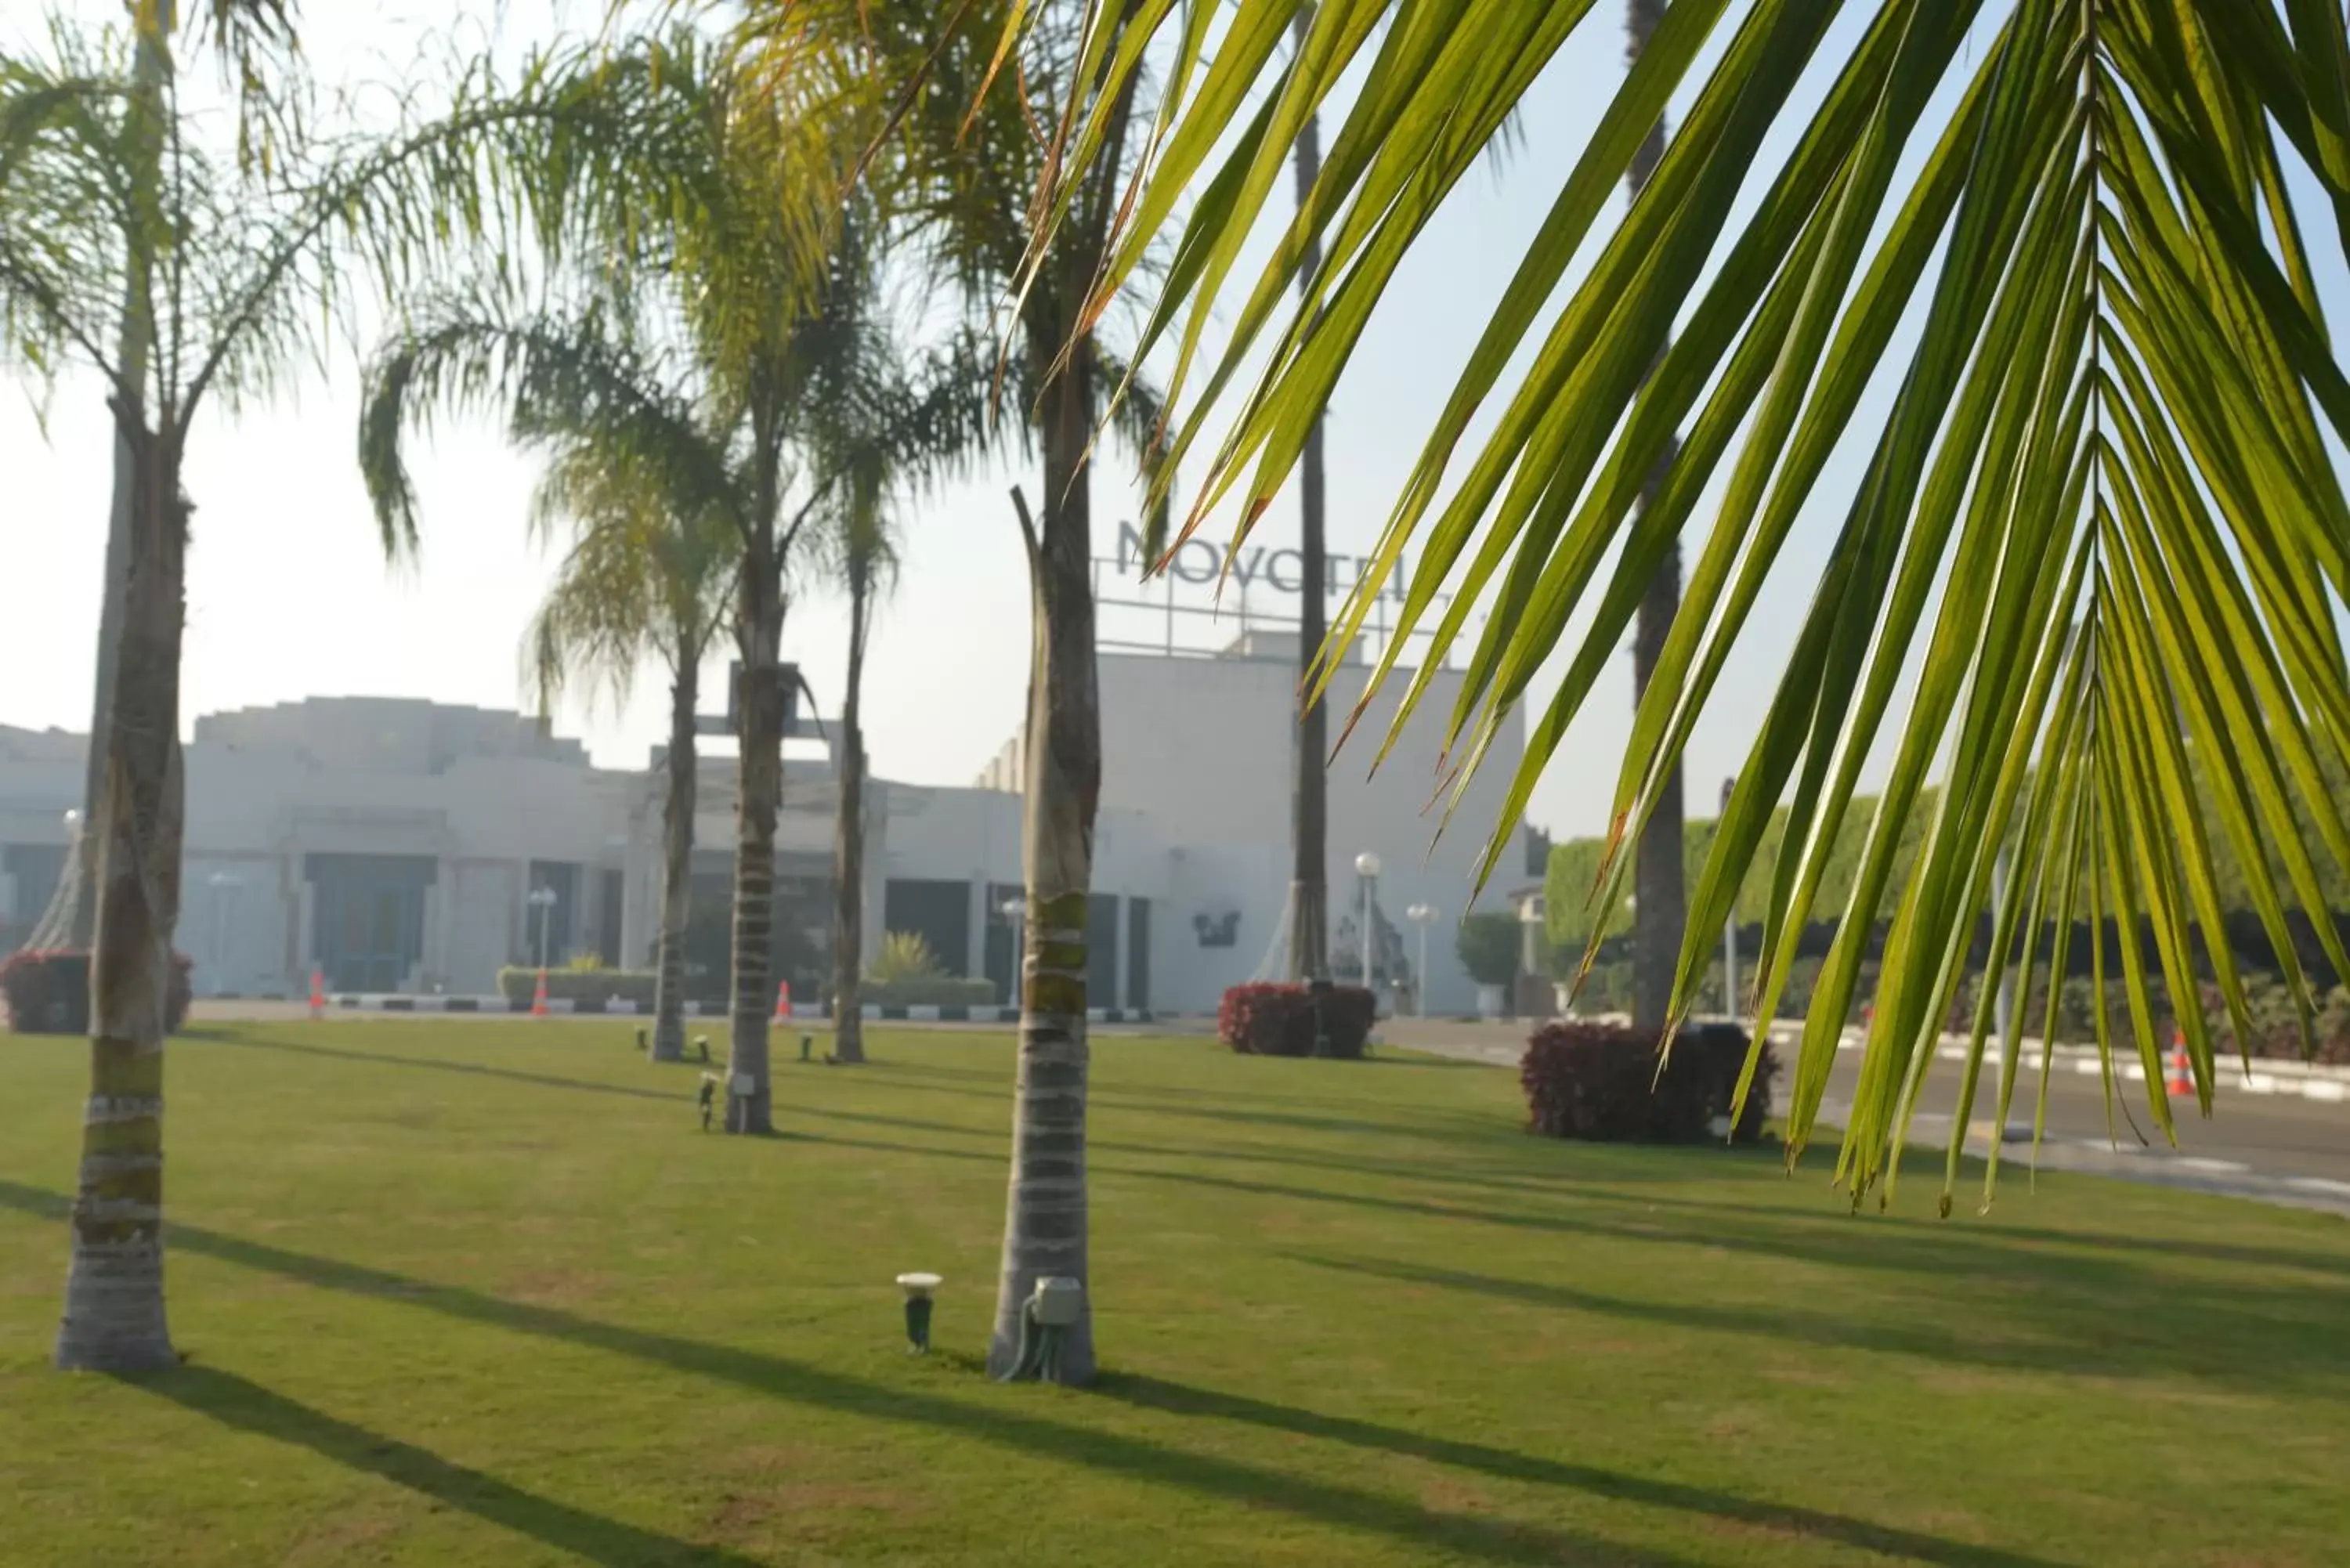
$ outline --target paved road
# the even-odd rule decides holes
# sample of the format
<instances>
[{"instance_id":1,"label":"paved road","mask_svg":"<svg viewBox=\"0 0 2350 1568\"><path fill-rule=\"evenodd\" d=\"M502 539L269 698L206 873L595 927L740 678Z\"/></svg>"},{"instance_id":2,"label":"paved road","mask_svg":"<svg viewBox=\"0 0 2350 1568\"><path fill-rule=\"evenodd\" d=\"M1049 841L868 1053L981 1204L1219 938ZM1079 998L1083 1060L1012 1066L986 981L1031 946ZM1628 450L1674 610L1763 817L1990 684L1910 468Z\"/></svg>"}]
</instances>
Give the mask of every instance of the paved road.
<instances>
[{"instance_id":1,"label":"paved road","mask_svg":"<svg viewBox=\"0 0 2350 1568\"><path fill-rule=\"evenodd\" d=\"M2039 1159L2043 1168L2075 1169L2174 1184L2350 1214L2350 1105L2251 1094L2231 1085L2224 1066L2211 1119L2202 1119L2192 1098L2173 1101L2180 1148L2173 1153L2148 1116L2143 1083L2119 1082L2110 1137L2101 1078L2079 1074L2061 1053L2050 1080L2046 1137ZM1516 1064L1523 1027L1404 1020L1381 1026L1387 1043L1501 1066ZM1914 1141L1945 1147L1958 1089L1959 1064L1939 1061L1923 1096ZM2027 1072L2018 1085L2003 1160L2028 1158L2037 1070ZM1860 1053L1841 1051L1824 1104L1825 1118L1832 1121L1848 1104L1856 1084ZM1975 1107L1976 1136L1970 1140L1979 1152L1986 1147L1996 1102L1994 1087L1987 1073ZM2151 1146L2142 1145L2126 1117L2133 1117ZM1783 1060L1792 1061L1792 1048L1783 1046Z\"/></svg>"}]
</instances>

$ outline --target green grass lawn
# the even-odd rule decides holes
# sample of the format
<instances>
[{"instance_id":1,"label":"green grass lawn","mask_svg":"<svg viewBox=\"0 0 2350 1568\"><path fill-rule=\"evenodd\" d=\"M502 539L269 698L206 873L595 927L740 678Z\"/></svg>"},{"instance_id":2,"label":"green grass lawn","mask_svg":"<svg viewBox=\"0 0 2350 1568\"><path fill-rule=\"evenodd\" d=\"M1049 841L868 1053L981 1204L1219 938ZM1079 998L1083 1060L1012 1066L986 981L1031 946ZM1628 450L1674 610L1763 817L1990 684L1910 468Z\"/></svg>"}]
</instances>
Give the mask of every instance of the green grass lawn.
<instances>
[{"instance_id":1,"label":"green grass lawn","mask_svg":"<svg viewBox=\"0 0 2350 1568\"><path fill-rule=\"evenodd\" d=\"M48 1371L86 1060L78 1042L0 1039L0 1564L1015 1564L1831 1563L2322 1565L2350 1557L2350 1226L2338 1220L2087 1179L2010 1181L1991 1218L1936 1223L1923 1170L1889 1218L1852 1219L1819 1173L1787 1181L1770 1154L1576 1147L1526 1138L1510 1074L1435 1063L1236 1060L1202 1040L1097 1043L1093 1262L1104 1376L1093 1391L991 1386L980 1372L1002 1214L1012 1052L1001 1036L880 1033L869 1068L779 1067L777 1140L732 1140L696 1130L693 1070L648 1066L619 1023L385 1022L212 1027L174 1044L168 1075L172 1313L185 1369L124 1382ZM894 1273L922 1267L946 1274L931 1358L905 1355Z\"/></svg>"}]
</instances>

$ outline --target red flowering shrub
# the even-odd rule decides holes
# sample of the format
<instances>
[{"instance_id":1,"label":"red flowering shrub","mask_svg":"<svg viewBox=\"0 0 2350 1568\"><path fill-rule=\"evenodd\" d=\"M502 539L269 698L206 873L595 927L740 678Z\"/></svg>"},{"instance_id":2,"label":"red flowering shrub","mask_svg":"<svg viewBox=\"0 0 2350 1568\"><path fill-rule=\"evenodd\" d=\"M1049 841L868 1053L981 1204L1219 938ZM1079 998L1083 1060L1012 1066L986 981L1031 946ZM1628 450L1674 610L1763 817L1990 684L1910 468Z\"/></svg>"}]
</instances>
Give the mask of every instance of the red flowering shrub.
<instances>
[{"instance_id":1,"label":"red flowering shrub","mask_svg":"<svg viewBox=\"0 0 2350 1568\"><path fill-rule=\"evenodd\" d=\"M0 999L5 1002L13 1033L84 1034L88 1030L89 955L86 950L22 950L0 961ZM166 1006L166 1033L174 1034L184 1024L192 1002L192 959L174 953Z\"/></svg>"},{"instance_id":2,"label":"red flowering shrub","mask_svg":"<svg viewBox=\"0 0 2350 1568\"><path fill-rule=\"evenodd\" d=\"M1225 991L1219 1008L1219 1037L1241 1054L1300 1057L1312 1055L1315 1033L1314 996L1307 986L1289 982L1235 986ZM1376 1017L1376 998L1370 990L1356 986L1335 986L1327 992L1326 1026L1330 1057L1360 1059Z\"/></svg>"},{"instance_id":3,"label":"red flowering shrub","mask_svg":"<svg viewBox=\"0 0 2350 1568\"><path fill-rule=\"evenodd\" d=\"M1658 1073L1657 1038L1650 1031L1576 1020L1546 1024L1531 1037L1520 1074L1529 1100L1530 1130L1546 1136L1597 1141L1690 1142L1719 1138L1716 1119L1728 1117L1749 1049L1749 1036L1732 1026L1712 1025L1686 1029L1675 1043L1662 1075ZM1749 1096L1733 1128L1736 1142L1758 1140L1769 1115L1770 1091L1778 1065L1766 1039Z\"/></svg>"}]
</instances>

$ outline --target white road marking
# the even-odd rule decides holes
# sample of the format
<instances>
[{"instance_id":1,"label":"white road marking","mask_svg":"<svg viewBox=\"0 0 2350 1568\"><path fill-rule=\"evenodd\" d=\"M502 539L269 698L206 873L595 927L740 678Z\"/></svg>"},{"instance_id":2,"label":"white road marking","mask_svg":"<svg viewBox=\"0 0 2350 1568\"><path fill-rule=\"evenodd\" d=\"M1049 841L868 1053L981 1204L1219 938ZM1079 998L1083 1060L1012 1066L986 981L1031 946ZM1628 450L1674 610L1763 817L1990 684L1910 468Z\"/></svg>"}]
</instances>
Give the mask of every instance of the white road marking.
<instances>
[{"instance_id":1,"label":"white road marking","mask_svg":"<svg viewBox=\"0 0 2350 1568\"><path fill-rule=\"evenodd\" d=\"M2283 1184L2296 1189L2342 1196L2350 1196L2350 1183L2334 1179L2307 1177L2286 1178Z\"/></svg>"}]
</instances>

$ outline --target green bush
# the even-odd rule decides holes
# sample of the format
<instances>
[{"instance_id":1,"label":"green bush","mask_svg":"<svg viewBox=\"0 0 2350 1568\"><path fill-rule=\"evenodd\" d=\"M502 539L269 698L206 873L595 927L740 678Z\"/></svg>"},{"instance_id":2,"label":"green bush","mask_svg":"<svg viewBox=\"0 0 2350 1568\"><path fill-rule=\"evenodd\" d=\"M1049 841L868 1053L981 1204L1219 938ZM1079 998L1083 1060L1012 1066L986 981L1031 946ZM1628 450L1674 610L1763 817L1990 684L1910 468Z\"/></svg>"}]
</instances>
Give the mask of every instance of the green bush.
<instances>
[{"instance_id":1,"label":"green bush","mask_svg":"<svg viewBox=\"0 0 2350 1568\"><path fill-rule=\"evenodd\" d=\"M1509 986L1517 977L1521 950L1520 922L1514 915L1499 912L1472 913L1461 919L1456 934L1456 950L1471 979L1480 985Z\"/></svg>"},{"instance_id":2,"label":"green bush","mask_svg":"<svg viewBox=\"0 0 2350 1568\"><path fill-rule=\"evenodd\" d=\"M867 978L860 986L860 1003L873 1007L951 1006L982 1007L999 1003L1001 997L995 982L984 978L971 978L933 973L915 978L884 981Z\"/></svg>"},{"instance_id":3,"label":"green bush","mask_svg":"<svg viewBox=\"0 0 2350 1568\"><path fill-rule=\"evenodd\" d=\"M2315 1055L2305 1058L2296 1010L2290 991L2281 976L2243 976L2246 1009L2251 1027L2249 1054L2255 1057L2310 1060L2331 1064L2350 1064L2350 988L2339 986L2314 994ZM2241 1054L2234 1024L2215 984L2202 987L2201 1004L2217 1049L2223 1057Z\"/></svg>"}]
</instances>

